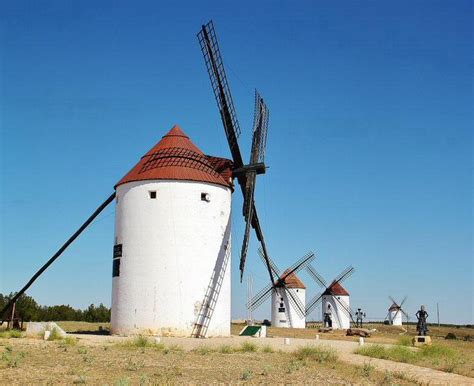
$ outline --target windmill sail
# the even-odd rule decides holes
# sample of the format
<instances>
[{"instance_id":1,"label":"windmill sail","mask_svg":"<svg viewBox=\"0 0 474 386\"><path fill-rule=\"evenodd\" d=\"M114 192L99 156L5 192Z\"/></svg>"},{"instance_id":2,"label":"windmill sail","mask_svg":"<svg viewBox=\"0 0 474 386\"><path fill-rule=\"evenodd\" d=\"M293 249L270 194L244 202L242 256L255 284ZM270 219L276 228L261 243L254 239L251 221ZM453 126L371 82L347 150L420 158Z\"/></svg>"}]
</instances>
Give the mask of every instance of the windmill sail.
<instances>
[{"instance_id":1,"label":"windmill sail","mask_svg":"<svg viewBox=\"0 0 474 386\"><path fill-rule=\"evenodd\" d=\"M237 139L241 132L236 113L222 58L213 23L211 21L203 26L197 36L200 44L216 101L218 106L235 167L236 169L244 167L243 160ZM242 281L245 264L245 259L248 246L249 234L250 228L248 222L254 228L258 240L261 244L270 278L274 283L274 277L269 263L267 250L262 229L259 220L253 197L249 200L249 191L254 188L255 184L254 182L247 185L247 174L239 174L237 179L241 188L244 199L248 201L246 215L246 228L242 250L240 268ZM262 123L268 122L268 115L263 114ZM261 138L266 139L266 128L265 135Z\"/></svg>"}]
</instances>

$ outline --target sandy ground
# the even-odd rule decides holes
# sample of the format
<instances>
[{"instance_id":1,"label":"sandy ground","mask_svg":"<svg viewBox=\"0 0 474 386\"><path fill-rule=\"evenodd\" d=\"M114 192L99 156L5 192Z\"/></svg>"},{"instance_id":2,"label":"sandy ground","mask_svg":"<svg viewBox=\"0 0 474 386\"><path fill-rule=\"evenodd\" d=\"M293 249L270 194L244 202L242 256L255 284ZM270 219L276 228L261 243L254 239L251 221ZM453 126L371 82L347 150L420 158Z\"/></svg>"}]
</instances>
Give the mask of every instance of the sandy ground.
<instances>
[{"instance_id":1,"label":"sandy ground","mask_svg":"<svg viewBox=\"0 0 474 386\"><path fill-rule=\"evenodd\" d=\"M285 344L285 338L259 338L232 336L233 337L201 339L170 337L160 337L160 342L166 345L177 345L181 347L185 350L189 351L201 346L212 347L218 347L224 345L228 345L237 347L246 341L251 341L261 346L270 346L275 350L280 350L288 352L294 351L299 347L311 345L317 346L320 345L333 348L338 351L340 360L347 363L358 365L362 365L369 363L377 369L381 371L402 372L421 382L431 384L453 384L474 385L474 379L464 376L440 371L408 364L366 357L352 353L360 345L356 342L320 339L321 340L314 340L295 338L290 338L289 344ZM126 337L101 335L77 334L69 334L79 339L82 344L91 345L100 345L113 344L131 339ZM370 345L374 343L364 343Z\"/></svg>"}]
</instances>

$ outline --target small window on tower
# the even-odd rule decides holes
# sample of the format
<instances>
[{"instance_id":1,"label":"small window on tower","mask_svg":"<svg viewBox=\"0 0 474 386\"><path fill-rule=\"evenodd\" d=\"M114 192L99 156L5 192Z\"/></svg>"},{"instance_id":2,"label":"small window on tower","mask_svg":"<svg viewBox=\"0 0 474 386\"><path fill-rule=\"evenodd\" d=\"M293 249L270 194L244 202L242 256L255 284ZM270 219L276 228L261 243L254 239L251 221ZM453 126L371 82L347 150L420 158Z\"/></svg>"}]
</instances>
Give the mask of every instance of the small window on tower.
<instances>
[{"instance_id":1,"label":"small window on tower","mask_svg":"<svg viewBox=\"0 0 474 386\"><path fill-rule=\"evenodd\" d=\"M149 191L149 195L150 199L156 199L157 194L156 191Z\"/></svg>"},{"instance_id":2,"label":"small window on tower","mask_svg":"<svg viewBox=\"0 0 474 386\"><path fill-rule=\"evenodd\" d=\"M114 277L118 277L120 274L120 259L117 259L113 260L113 271L112 276Z\"/></svg>"},{"instance_id":3,"label":"small window on tower","mask_svg":"<svg viewBox=\"0 0 474 386\"><path fill-rule=\"evenodd\" d=\"M201 201L211 202L210 201L210 197L209 193L207 193L203 192L202 194L201 192Z\"/></svg>"}]
</instances>

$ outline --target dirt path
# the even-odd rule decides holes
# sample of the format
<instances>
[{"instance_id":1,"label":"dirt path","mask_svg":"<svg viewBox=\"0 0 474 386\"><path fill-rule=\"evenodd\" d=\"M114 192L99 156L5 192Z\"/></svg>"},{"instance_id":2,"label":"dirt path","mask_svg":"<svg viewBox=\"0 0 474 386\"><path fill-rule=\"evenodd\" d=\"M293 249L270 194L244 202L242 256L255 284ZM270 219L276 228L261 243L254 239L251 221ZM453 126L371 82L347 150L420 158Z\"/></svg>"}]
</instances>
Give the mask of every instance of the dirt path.
<instances>
[{"instance_id":1,"label":"dirt path","mask_svg":"<svg viewBox=\"0 0 474 386\"><path fill-rule=\"evenodd\" d=\"M339 357L341 361L360 366L369 363L377 369L383 372L388 371L395 373L402 373L411 378L426 384L451 384L474 385L474 378L464 376L409 364L380 359L366 357L352 353L358 346L357 342L330 340L315 340L291 338L289 344L285 344L285 338L258 338L234 336L224 338L197 339L172 337L163 337L159 340L166 345L178 345L187 351L192 350L201 346L214 347L218 347L224 345L235 346L239 346L246 341L251 341L261 346L271 346L274 350L293 351L300 347L309 345L331 347L338 351ZM94 345L114 344L129 339L124 337L96 335L70 334L78 338L83 344ZM372 343L366 343L368 346Z\"/></svg>"}]
</instances>

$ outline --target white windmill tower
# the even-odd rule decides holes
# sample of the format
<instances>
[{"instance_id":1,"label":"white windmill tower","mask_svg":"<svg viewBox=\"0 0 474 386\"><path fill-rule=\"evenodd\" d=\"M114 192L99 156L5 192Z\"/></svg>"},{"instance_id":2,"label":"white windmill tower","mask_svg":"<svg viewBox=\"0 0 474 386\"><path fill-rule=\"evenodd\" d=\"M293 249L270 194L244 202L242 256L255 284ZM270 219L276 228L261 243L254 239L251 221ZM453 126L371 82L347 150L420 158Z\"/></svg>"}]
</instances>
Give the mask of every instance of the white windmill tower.
<instances>
[{"instance_id":1,"label":"white windmill tower","mask_svg":"<svg viewBox=\"0 0 474 386\"><path fill-rule=\"evenodd\" d=\"M340 284L345 280L352 275L355 270L351 266L347 268L342 272L328 285L326 280L310 265L307 265L306 269L317 283L325 290L321 293L316 295L308 304L306 311L306 316L308 316L316 307L322 301L322 314L328 314L330 317L333 329L346 329L350 328L350 323L353 319L354 312L350 309L350 293Z\"/></svg>"},{"instance_id":2,"label":"white windmill tower","mask_svg":"<svg viewBox=\"0 0 474 386\"><path fill-rule=\"evenodd\" d=\"M231 251L230 224L232 183L231 174L232 161L204 155L178 126L174 126L169 133L162 138L116 186L116 218L113 272L112 309L111 329L114 334L149 333L190 337L213 273L217 277L213 287L219 288L208 330L209 336L230 335L230 270L228 266Z\"/></svg>"},{"instance_id":3,"label":"white windmill tower","mask_svg":"<svg viewBox=\"0 0 474 386\"><path fill-rule=\"evenodd\" d=\"M402 316L403 314L406 318L408 323L408 315L404 310L402 307L406 300L407 300L407 295L403 298L402 302L398 303L393 297L389 296L389 298L392 303L388 310L388 314L387 315L386 320L388 320L389 324L396 326L402 326L403 324Z\"/></svg>"},{"instance_id":4,"label":"white windmill tower","mask_svg":"<svg viewBox=\"0 0 474 386\"><path fill-rule=\"evenodd\" d=\"M306 294L306 288L303 282L297 277L296 273L302 269L310 262L315 259L314 253L309 252L280 275L280 271L272 259L269 259L272 272L277 279L273 282L271 282L253 297L247 304L249 310L253 311L262 304L271 296L271 314L272 326L286 328L305 328L306 324L305 314ZM265 263L265 256L261 248L258 253Z\"/></svg>"}]
</instances>

